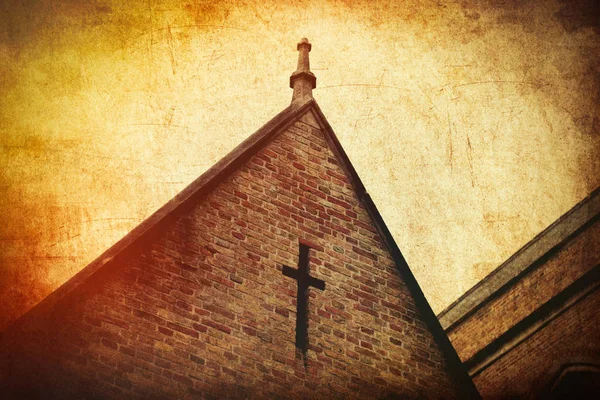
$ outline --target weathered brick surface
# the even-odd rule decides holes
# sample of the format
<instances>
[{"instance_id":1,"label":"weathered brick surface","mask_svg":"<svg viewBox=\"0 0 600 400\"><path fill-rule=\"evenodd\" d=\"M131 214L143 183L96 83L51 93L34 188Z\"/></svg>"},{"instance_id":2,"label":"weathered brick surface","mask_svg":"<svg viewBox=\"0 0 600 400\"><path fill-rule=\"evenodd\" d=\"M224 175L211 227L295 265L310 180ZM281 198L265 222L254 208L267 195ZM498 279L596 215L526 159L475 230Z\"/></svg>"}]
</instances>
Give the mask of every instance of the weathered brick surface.
<instances>
[{"instance_id":1,"label":"weathered brick surface","mask_svg":"<svg viewBox=\"0 0 600 400\"><path fill-rule=\"evenodd\" d=\"M528 315L560 292L600 262L600 221L597 221L575 237L539 267L522 278L507 291L484 306L450 332L449 336L461 359L465 362L478 351L497 338Z\"/></svg>"},{"instance_id":2,"label":"weathered brick surface","mask_svg":"<svg viewBox=\"0 0 600 400\"><path fill-rule=\"evenodd\" d=\"M66 298L42 330L30 334L24 331L12 346L8 381L13 389L21 389L25 375L27 390L40 390L48 396L56 390L61 396L88 393L91 397L162 398L224 398L228 397L311 398L376 398L394 394L402 398L457 398L457 387L447 373L447 364L416 309L409 291L396 272L395 265L322 134L308 119L296 122L222 183L190 212L169 226L157 239L129 257L108 275L91 279L84 290ZM326 281L326 291L311 289L309 305L309 335L308 368L295 350L296 282L282 274L282 265L297 266L299 239L314 243L310 253L311 274Z\"/></svg>"},{"instance_id":3,"label":"weathered brick surface","mask_svg":"<svg viewBox=\"0 0 600 400\"><path fill-rule=\"evenodd\" d=\"M596 363L600 360L600 349L598 345L600 330L600 318L598 312L600 308L600 292L597 290L591 294L544 327L534 335L511 351L474 378L475 383L484 399L501 399L512 398L517 399L540 398L535 395L545 391L559 369L565 363L581 362L585 363L589 362Z\"/></svg>"}]
</instances>

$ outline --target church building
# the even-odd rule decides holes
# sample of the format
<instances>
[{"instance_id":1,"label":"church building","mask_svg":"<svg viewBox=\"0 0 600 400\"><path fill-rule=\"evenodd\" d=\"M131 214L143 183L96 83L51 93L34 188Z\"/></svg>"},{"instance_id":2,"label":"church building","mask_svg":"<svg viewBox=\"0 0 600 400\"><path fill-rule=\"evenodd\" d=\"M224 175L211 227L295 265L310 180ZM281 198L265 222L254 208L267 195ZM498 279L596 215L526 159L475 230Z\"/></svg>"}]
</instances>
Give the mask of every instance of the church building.
<instances>
[{"instance_id":1,"label":"church building","mask_svg":"<svg viewBox=\"0 0 600 400\"><path fill-rule=\"evenodd\" d=\"M110 399L117 398L162 399L210 398L360 399L478 399L479 394L342 147L311 93L317 82L309 67L310 43L304 38L298 45L298 67L289 80L294 93L290 105L102 255L0 334L0 392L3 398Z\"/></svg>"}]
</instances>

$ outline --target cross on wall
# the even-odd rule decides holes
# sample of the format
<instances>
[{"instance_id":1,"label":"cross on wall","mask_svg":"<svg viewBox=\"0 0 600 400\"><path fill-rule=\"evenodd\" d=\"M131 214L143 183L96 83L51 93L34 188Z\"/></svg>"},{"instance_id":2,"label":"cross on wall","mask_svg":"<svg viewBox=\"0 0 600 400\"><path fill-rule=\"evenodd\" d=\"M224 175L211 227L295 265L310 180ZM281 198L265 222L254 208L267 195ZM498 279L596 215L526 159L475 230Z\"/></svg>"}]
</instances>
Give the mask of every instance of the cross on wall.
<instances>
[{"instance_id":1,"label":"cross on wall","mask_svg":"<svg viewBox=\"0 0 600 400\"><path fill-rule=\"evenodd\" d=\"M299 256L298 269L294 269L288 266L283 266L282 271L283 275L290 277L297 280L297 302L296 325L296 331L295 344L297 349L305 356L308 348L308 307L309 287L314 287L321 290L325 290L325 281L310 276L309 257L310 248L307 244L299 243Z\"/></svg>"}]
</instances>

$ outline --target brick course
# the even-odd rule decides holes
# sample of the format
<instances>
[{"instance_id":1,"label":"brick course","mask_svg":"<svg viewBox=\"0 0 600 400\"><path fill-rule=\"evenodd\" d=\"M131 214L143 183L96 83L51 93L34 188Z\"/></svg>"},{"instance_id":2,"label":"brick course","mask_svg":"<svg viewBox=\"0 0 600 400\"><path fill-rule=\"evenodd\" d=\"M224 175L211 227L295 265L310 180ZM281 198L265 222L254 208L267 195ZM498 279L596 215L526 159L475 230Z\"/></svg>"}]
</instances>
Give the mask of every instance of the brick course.
<instances>
[{"instance_id":1,"label":"brick course","mask_svg":"<svg viewBox=\"0 0 600 400\"><path fill-rule=\"evenodd\" d=\"M596 290L579 303L554 320L526 341L474 378L475 383L479 389L483 398L531 398L532 394L544 393L560 366L567 362L591 362L596 363L600 358L600 349L598 345L598 335L600 331L600 319L598 315L598 310L600 306L600 292Z\"/></svg>"},{"instance_id":2,"label":"brick course","mask_svg":"<svg viewBox=\"0 0 600 400\"><path fill-rule=\"evenodd\" d=\"M119 264L96 275L61 301L38 327L24 327L3 337L5 384L14 391L69 397L88 395L94 398L226 398L230 397L309 398L374 398L390 396L405 398L459 398L460 389L449 373L448 360L443 357L375 227L313 117L309 113L282 132L184 215L167 226L159 235L118 260ZM282 265L297 267L299 240L310 243L310 274L326 281L326 291L311 289L309 304L309 347L307 368L295 349L296 282L282 274Z\"/></svg>"},{"instance_id":3,"label":"brick course","mask_svg":"<svg viewBox=\"0 0 600 400\"><path fill-rule=\"evenodd\" d=\"M467 367L482 397L487 399L510 398L547 398L562 371L570 370L571 377L597 370L600 365L600 319L597 312L600 299L598 282L600 278L600 189L597 189L528 244L485 280L441 316L448 328L449 338ZM598 398L597 387L586 386L582 379L576 386L580 396L584 392L591 398ZM504 276L502 286L496 282Z\"/></svg>"},{"instance_id":4,"label":"brick course","mask_svg":"<svg viewBox=\"0 0 600 400\"><path fill-rule=\"evenodd\" d=\"M449 332L449 336L463 362L467 360L486 345L496 339L509 328L513 326L547 301L559 293L583 274L600 263L600 220L596 220L591 226L571 240L538 268L526 275L516 283L505 293L494 299L478 310L464 322Z\"/></svg>"}]
</instances>

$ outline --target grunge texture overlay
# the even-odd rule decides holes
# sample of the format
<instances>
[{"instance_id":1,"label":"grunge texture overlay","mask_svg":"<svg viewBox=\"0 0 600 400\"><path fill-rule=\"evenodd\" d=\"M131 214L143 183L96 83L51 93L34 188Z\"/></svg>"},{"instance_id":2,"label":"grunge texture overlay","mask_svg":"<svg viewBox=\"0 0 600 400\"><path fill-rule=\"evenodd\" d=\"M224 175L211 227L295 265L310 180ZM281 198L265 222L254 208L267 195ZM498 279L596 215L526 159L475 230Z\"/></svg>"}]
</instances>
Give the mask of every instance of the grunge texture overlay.
<instances>
[{"instance_id":1,"label":"grunge texture overlay","mask_svg":"<svg viewBox=\"0 0 600 400\"><path fill-rule=\"evenodd\" d=\"M527 1L495 0L445 2L427 1L257 1L233 2L149 0L142 1L10 0L0 4L0 270L0 330L71 277L287 105L291 99L289 76L296 66L296 43L304 36L312 42L311 67L318 79L315 95L387 223L436 313L443 309L600 184L600 17L597 1Z\"/></svg>"}]
</instances>

